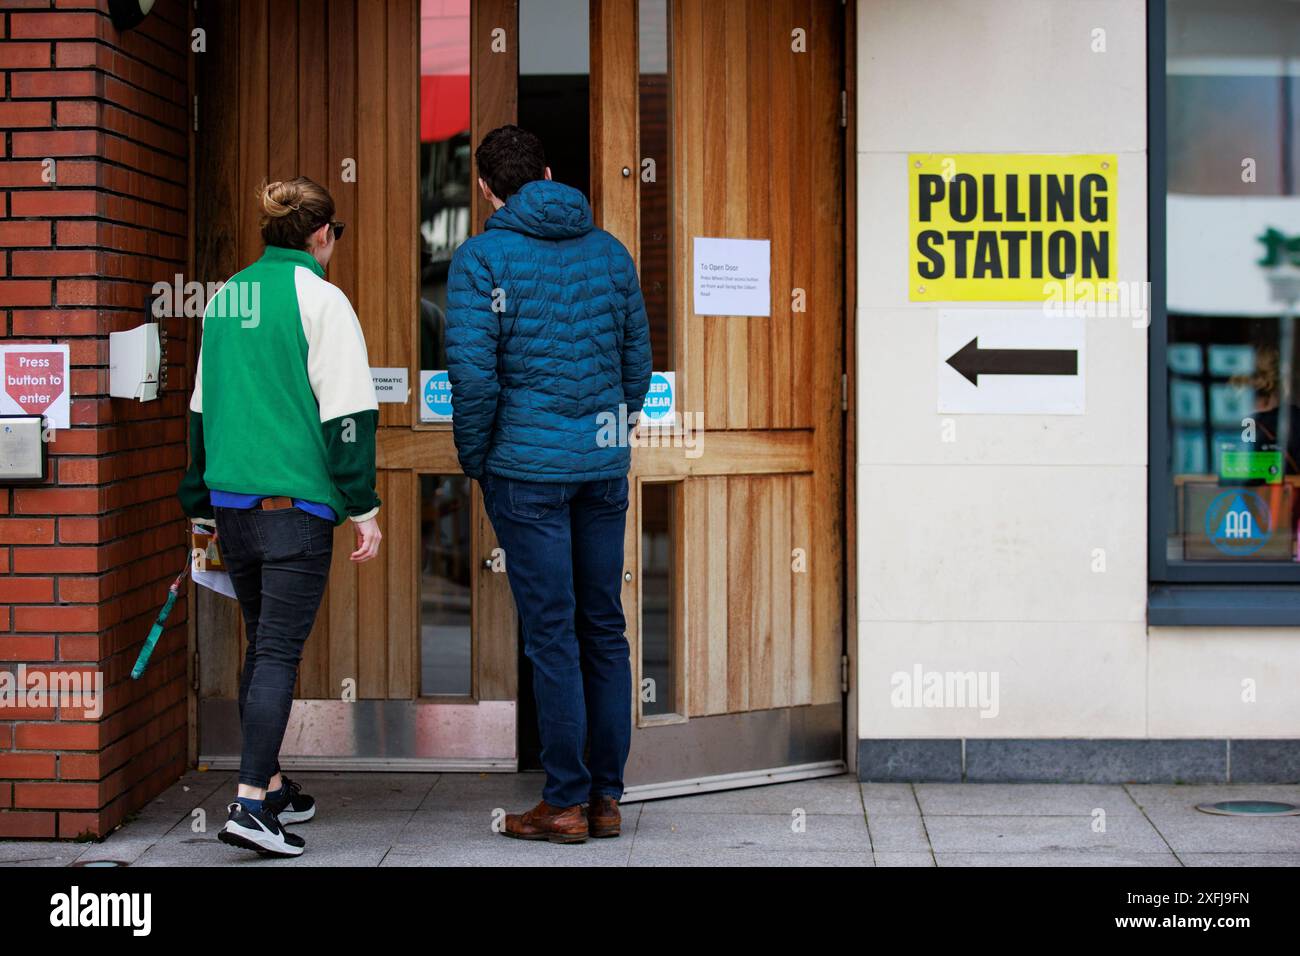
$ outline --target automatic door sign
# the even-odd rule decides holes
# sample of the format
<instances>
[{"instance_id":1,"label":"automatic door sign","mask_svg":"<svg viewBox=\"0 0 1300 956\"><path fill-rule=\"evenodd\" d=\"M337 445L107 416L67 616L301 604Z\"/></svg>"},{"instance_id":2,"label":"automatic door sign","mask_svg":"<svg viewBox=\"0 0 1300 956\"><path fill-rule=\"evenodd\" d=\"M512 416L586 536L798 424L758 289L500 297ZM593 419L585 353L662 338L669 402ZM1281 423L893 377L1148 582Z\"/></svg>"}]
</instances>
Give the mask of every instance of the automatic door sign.
<instances>
[{"instance_id":1,"label":"automatic door sign","mask_svg":"<svg viewBox=\"0 0 1300 956\"><path fill-rule=\"evenodd\" d=\"M1117 171L1115 155L913 154L908 156L910 234L909 299L915 301L1103 301L1113 298L1117 273Z\"/></svg>"},{"instance_id":2,"label":"automatic door sign","mask_svg":"<svg viewBox=\"0 0 1300 956\"><path fill-rule=\"evenodd\" d=\"M1264 546L1273 534L1273 523L1269 506L1260 496L1250 491L1238 488L1225 491L1214 498L1206 508L1205 531L1213 546L1226 555L1237 557L1252 554Z\"/></svg>"},{"instance_id":3,"label":"automatic door sign","mask_svg":"<svg viewBox=\"0 0 1300 956\"><path fill-rule=\"evenodd\" d=\"M452 418L452 389L446 370L421 370L421 391L420 418L421 422L450 422Z\"/></svg>"},{"instance_id":4,"label":"automatic door sign","mask_svg":"<svg viewBox=\"0 0 1300 956\"><path fill-rule=\"evenodd\" d=\"M406 403L408 399L408 370L404 367L371 367L371 373L377 401L381 403Z\"/></svg>"}]
</instances>

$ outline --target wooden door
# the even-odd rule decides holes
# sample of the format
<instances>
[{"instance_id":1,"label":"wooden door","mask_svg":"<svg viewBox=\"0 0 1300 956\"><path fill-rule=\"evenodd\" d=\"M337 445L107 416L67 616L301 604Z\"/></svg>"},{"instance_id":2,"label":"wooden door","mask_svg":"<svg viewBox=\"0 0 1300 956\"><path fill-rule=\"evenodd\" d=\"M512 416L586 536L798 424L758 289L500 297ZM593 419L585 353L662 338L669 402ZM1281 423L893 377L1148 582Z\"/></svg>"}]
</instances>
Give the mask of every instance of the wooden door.
<instances>
[{"instance_id":1,"label":"wooden door","mask_svg":"<svg viewBox=\"0 0 1300 956\"><path fill-rule=\"evenodd\" d=\"M379 559L357 567L347 559L355 545L350 524L337 529L329 588L304 654L283 756L288 765L512 770L516 761L516 618L504 574L489 565L496 543L474 484L460 474L449 425L420 422L421 359L439 350L428 342L430 257L450 251L421 240L429 225L423 188L432 135L442 159L513 116L514 56L490 53L492 24L512 6L503 0L422 4L417 0L245 0L228 4L206 1L199 7L198 22L206 31L207 53L200 61L196 236L199 279L220 281L261 254L254 193L260 181L306 175L327 186L347 227L327 274L358 311L373 368L405 368L410 386L409 400L381 404L376 464L383 544ZM198 625L201 759L220 767L238 753L237 686L244 643L234 603L202 595ZM456 98L463 87L468 130L452 120L422 125L420 94L431 37L442 60L434 66ZM453 193L468 208L459 222L479 229L487 213L470 199L471 178L467 169ZM463 644L463 654L452 655L453 680L428 663L449 639Z\"/></svg>"},{"instance_id":2,"label":"wooden door","mask_svg":"<svg viewBox=\"0 0 1300 956\"><path fill-rule=\"evenodd\" d=\"M844 754L841 662L843 651L843 271L842 6L830 0L590 0L591 196L598 220L638 257L656 345L656 371L673 371L687 427L658 432L659 446L634 449L624 597L637 687L629 798L836 771ZM258 181L303 173L328 185L349 227L328 275L356 305L375 367L405 368L413 391L409 402L382 405L378 453L384 557L357 569L348 560L350 528L340 528L329 592L307 649L285 751L287 765L507 769L515 765L519 697L515 615L504 573L484 566L496 545L474 486L441 539L427 530L450 514L428 490L460 475L449 426L420 422L420 373L428 356L424 323L432 253L418 237L430 231L424 196L427 152L420 108L423 35L463 35L469 48L469 144L516 115L518 1L385 0L205 0L198 9L209 47L196 78L200 98L196 180L196 257L203 281L224 279L260 253L252 196ZM696 316L692 309L692 240L696 237L771 240L771 315L761 317ZM237 752L238 623L232 606L204 595L198 609L201 757L219 767ZM455 576L471 611L468 685L454 695L425 694L427 608L447 598L428 581L429 540L456 540ZM470 188L468 227L478 230L489 212ZM425 10L450 20L423 23Z\"/></svg>"},{"instance_id":3,"label":"wooden door","mask_svg":"<svg viewBox=\"0 0 1300 956\"><path fill-rule=\"evenodd\" d=\"M676 371L677 408L687 416L679 443L660 430L658 447L637 447L633 454L634 503L629 515L624 595L637 691L634 740L627 778L631 798L774 779L839 771L842 767L843 541L844 148L841 116L843 9L831 0L592 0L592 191L598 221L637 254L657 347L656 371ZM761 317L697 316L693 310L693 238L769 239L772 314ZM692 431L699 444L682 447Z\"/></svg>"}]
</instances>

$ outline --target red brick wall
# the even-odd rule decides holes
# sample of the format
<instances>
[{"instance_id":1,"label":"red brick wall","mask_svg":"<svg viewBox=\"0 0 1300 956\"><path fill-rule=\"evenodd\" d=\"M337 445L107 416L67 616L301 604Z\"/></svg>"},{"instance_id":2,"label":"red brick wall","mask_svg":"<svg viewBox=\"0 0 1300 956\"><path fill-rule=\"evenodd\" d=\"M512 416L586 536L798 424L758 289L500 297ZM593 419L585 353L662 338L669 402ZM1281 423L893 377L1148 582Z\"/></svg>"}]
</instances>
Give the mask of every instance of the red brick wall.
<instances>
[{"instance_id":1,"label":"red brick wall","mask_svg":"<svg viewBox=\"0 0 1300 956\"><path fill-rule=\"evenodd\" d=\"M0 488L0 668L102 672L105 692L103 715L94 721L67 705L25 710L0 707L0 837L69 837L104 834L178 777L187 759L185 598L179 600L144 680L132 682L129 670L171 581L185 563L184 525L174 495L186 458L185 320L163 321L173 373L159 400L144 404L108 397L108 334L146 322L144 300L153 283L185 272L188 243L188 36L185 0L160 0L142 26L122 34L111 25L105 0L4 0L0 10L0 335L8 342L58 342L71 346L72 428L58 432L50 447L50 480L42 486ZM45 159L55 160L56 183L42 181Z\"/></svg>"}]
</instances>

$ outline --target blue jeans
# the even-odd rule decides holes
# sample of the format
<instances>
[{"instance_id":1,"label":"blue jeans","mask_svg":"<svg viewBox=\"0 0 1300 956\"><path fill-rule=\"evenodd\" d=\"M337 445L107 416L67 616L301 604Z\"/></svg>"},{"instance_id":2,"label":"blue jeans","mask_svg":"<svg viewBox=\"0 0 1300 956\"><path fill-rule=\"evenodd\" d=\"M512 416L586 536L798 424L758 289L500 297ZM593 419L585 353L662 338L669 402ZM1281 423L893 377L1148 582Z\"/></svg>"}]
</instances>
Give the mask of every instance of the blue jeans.
<instances>
[{"instance_id":1,"label":"blue jeans","mask_svg":"<svg viewBox=\"0 0 1300 956\"><path fill-rule=\"evenodd\" d=\"M248 645L239 690L242 743L239 783L263 789L279 769L278 756L290 714L292 697L304 644L313 626L325 590L333 549L333 523L294 507L271 511L214 507L219 546L244 617Z\"/></svg>"},{"instance_id":2,"label":"blue jeans","mask_svg":"<svg viewBox=\"0 0 1300 956\"><path fill-rule=\"evenodd\" d=\"M630 661L621 598L625 520L628 503L627 478L571 483L528 482L488 474L482 480L486 510L505 555L506 572L522 623L524 650L534 667L534 688L546 781L542 798L552 806L566 808L602 795L622 798L623 774L630 746L632 695Z\"/></svg>"}]
</instances>

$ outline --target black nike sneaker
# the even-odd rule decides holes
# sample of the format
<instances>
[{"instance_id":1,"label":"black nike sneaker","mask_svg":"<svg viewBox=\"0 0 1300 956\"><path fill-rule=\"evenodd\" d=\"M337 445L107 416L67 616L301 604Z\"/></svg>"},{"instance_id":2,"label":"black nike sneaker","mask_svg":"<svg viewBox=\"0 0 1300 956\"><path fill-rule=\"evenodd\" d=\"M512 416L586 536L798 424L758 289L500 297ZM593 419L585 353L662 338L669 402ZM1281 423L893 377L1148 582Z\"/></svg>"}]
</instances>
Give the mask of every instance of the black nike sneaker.
<instances>
[{"instance_id":1,"label":"black nike sneaker","mask_svg":"<svg viewBox=\"0 0 1300 956\"><path fill-rule=\"evenodd\" d=\"M226 844L252 850L264 856L278 856L295 857L304 853L305 843L303 838L284 829L275 815L265 807L260 811L249 811L236 801L228 806L229 816L225 825L218 834L218 839Z\"/></svg>"},{"instance_id":2,"label":"black nike sneaker","mask_svg":"<svg viewBox=\"0 0 1300 956\"><path fill-rule=\"evenodd\" d=\"M282 787L279 799L273 798L269 793L264 802L265 808L274 813L282 824L287 826L307 822L315 816L316 804L312 797L301 792L301 786L282 774Z\"/></svg>"}]
</instances>

